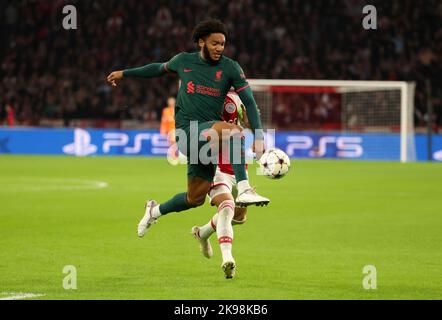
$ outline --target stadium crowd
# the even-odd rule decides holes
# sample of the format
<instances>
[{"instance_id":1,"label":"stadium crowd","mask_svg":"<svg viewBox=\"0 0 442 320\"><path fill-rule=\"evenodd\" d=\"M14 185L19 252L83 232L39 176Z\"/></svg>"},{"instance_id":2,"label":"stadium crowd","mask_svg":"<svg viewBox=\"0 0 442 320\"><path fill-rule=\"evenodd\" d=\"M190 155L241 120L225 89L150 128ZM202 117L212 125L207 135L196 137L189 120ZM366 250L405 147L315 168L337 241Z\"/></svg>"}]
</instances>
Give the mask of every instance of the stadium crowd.
<instances>
[{"instance_id":1,"label":"stadium crowd","mask_svg":"<svg viewBox=\"0 0 442 320\"><path fill-rule=\"evenodd\" d=\"M66 126L71 119L84 118L107 119L132 119L142 121L159 121L167 97L177 91L177 78L171 75L152 81L124 81L113 91L105 81L107 74L113 70L169 60L176 52L196 50L190 39L193 26L206 17L217 17L227 25L229 32L225 54L239 61L248 78L312 79L373 80L408 80L417 82L415 120L422 126L426 120L426 78L430 81L432 89L432 103L437 115L437 124L442 125L442 6L440 0L416 0L370 1L378 10L378 30L363 30L362 25L364 0L333 0L325 1L283 0L267 1L250 0L234 1L182 0L146 1L132 0L68 1L22 0L0 2L0 29L2 44L0 51L0 120L6 119L13 108L16 124L39 125L42 118L63 119ZM77 8L78 26L77 30L65 30L62 26L62 7L71 3ZM293 118L306 120L297 110Z\"/></svg>"}]
</instances>

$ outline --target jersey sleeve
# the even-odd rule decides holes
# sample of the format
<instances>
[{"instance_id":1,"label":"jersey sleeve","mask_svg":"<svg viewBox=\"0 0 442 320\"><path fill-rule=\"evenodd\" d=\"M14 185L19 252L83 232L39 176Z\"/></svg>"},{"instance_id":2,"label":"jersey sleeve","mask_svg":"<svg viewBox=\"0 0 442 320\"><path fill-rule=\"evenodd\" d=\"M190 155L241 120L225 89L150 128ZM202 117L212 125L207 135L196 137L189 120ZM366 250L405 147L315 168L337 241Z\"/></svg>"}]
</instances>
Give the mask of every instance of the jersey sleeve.
<instances>
[{"instance_id":1,"label":"jersey sleeve","mask_svg":"<svg viewBox=\"0 0 442 320\"><path fill-rule=\"evenodd\" d=\"M123 70L123 77L147 78L159 77L165 73L161 63L152 63L141 67Z\"/></svg>"},{"instance_id":2,"label":"jersey sleeve","mask_svg":"<svg viewBox=\"0 0 442 320\"><path fill-rule=\"evenodd\" d=\"M182 59L183 57L183 53L181 53L174 56L174 57L167 62L163 64L164 71L171 72L177 73L181 64Z\"/></svg>"},{"instance_id":3,"label":"jersey sleeve","mask_svg":"<svg viewBox=\"0 0 442 320\"><path fill-rule=\"evenodd\" d=\"M231 83L235 90L238 94L244 105L246 109L247 116L249 120L251 127L255 132L255 139L263 139L262 130L262 123L260 117L260 113L257 105L254 99L252 91L242 69L237 62L234 62L233 67L231 78Z\"/></svg>"},{"instance_id":4,"label":"jersey sleeve","mask_svg":"<svg viewBox=\"0 0 442 320\"><path fill-rule=\"evenodd\" d=\"M234 87L236 92L238 92L245 89L245 88L249 87L249 84L242 69L239 64L235 61L233 64L232 76L231 83L233 87Z\"/></svg>"}]
</instances>

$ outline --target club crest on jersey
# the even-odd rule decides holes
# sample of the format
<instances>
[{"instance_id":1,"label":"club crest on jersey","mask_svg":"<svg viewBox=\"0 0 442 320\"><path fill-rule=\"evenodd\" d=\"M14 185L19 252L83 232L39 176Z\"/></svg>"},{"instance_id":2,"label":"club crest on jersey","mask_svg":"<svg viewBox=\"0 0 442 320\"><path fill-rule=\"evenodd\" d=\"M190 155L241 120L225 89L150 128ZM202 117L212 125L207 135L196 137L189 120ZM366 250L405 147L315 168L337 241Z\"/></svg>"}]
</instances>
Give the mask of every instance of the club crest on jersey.
<instances>
[{"instance_id":1,"label":"club crest on jersey","mask_svg":"<svg viewBox=\"0 0 442 320\"><path fill-rule=\"evenodd\" d=\"M216 82L221 81L222 74L222 70L218 71L217 71L215 75L216 75L216 79L214 80L218 81Z\"/></svg>"},{"instance_id":2,"label":"club crest on jersey","mask_svg":"<svg viewBox=\"0 0 442 320\"><path fill-rule=\"evenodd\" d=\"M225 107L226 112L231 113L229 114L233 114L236 110L236 105L232 102L230 102L226 104Z\"/></svg>"}]
</instances>

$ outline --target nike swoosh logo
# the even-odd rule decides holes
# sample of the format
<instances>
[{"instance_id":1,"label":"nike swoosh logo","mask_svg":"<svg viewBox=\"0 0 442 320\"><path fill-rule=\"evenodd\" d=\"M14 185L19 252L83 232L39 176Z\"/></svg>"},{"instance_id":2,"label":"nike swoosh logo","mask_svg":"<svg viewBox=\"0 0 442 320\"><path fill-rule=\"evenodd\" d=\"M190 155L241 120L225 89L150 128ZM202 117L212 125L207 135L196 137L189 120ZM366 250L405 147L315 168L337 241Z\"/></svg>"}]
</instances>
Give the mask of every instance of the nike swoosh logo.
<instances>
[{"instance_id":1,"label":"nike swoosh logo","mask_svg":"<svg viewBox=\"0 0 442 320\"><path fill-rule=\"evenodd\" d=\"M190 69L184 69L184 72L191 72L194 70Z\"/></svg>"}]
</instances>

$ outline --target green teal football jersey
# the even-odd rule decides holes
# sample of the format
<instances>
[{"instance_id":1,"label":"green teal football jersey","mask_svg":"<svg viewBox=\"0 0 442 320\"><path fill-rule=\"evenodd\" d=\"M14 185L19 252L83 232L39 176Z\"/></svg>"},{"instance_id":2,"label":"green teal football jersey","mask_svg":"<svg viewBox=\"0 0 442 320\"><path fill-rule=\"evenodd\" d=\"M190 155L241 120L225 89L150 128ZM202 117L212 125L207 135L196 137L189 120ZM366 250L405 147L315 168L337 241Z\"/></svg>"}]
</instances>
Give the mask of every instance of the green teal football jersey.
<instances>
[{"instance_id":1,"label":"green teal football jersey","mask_svg":"<svg viewBox=\"0 0 442 320\"><path fill-rule=\"evenodd\" d=\"M250 87L241 68L237 62L223 55L217 64L211 64L202 59L199 52L189 53L184 52L177 55L168 62L163 64L164 70L178 74L181 80L181 84L179 89L175 111L176 128L183 129L189 127L191 121L197 121L204 122L217 120L221 120L223 109L224 98L232 86L238 92Z\"/></svg>"}]
</instances>

